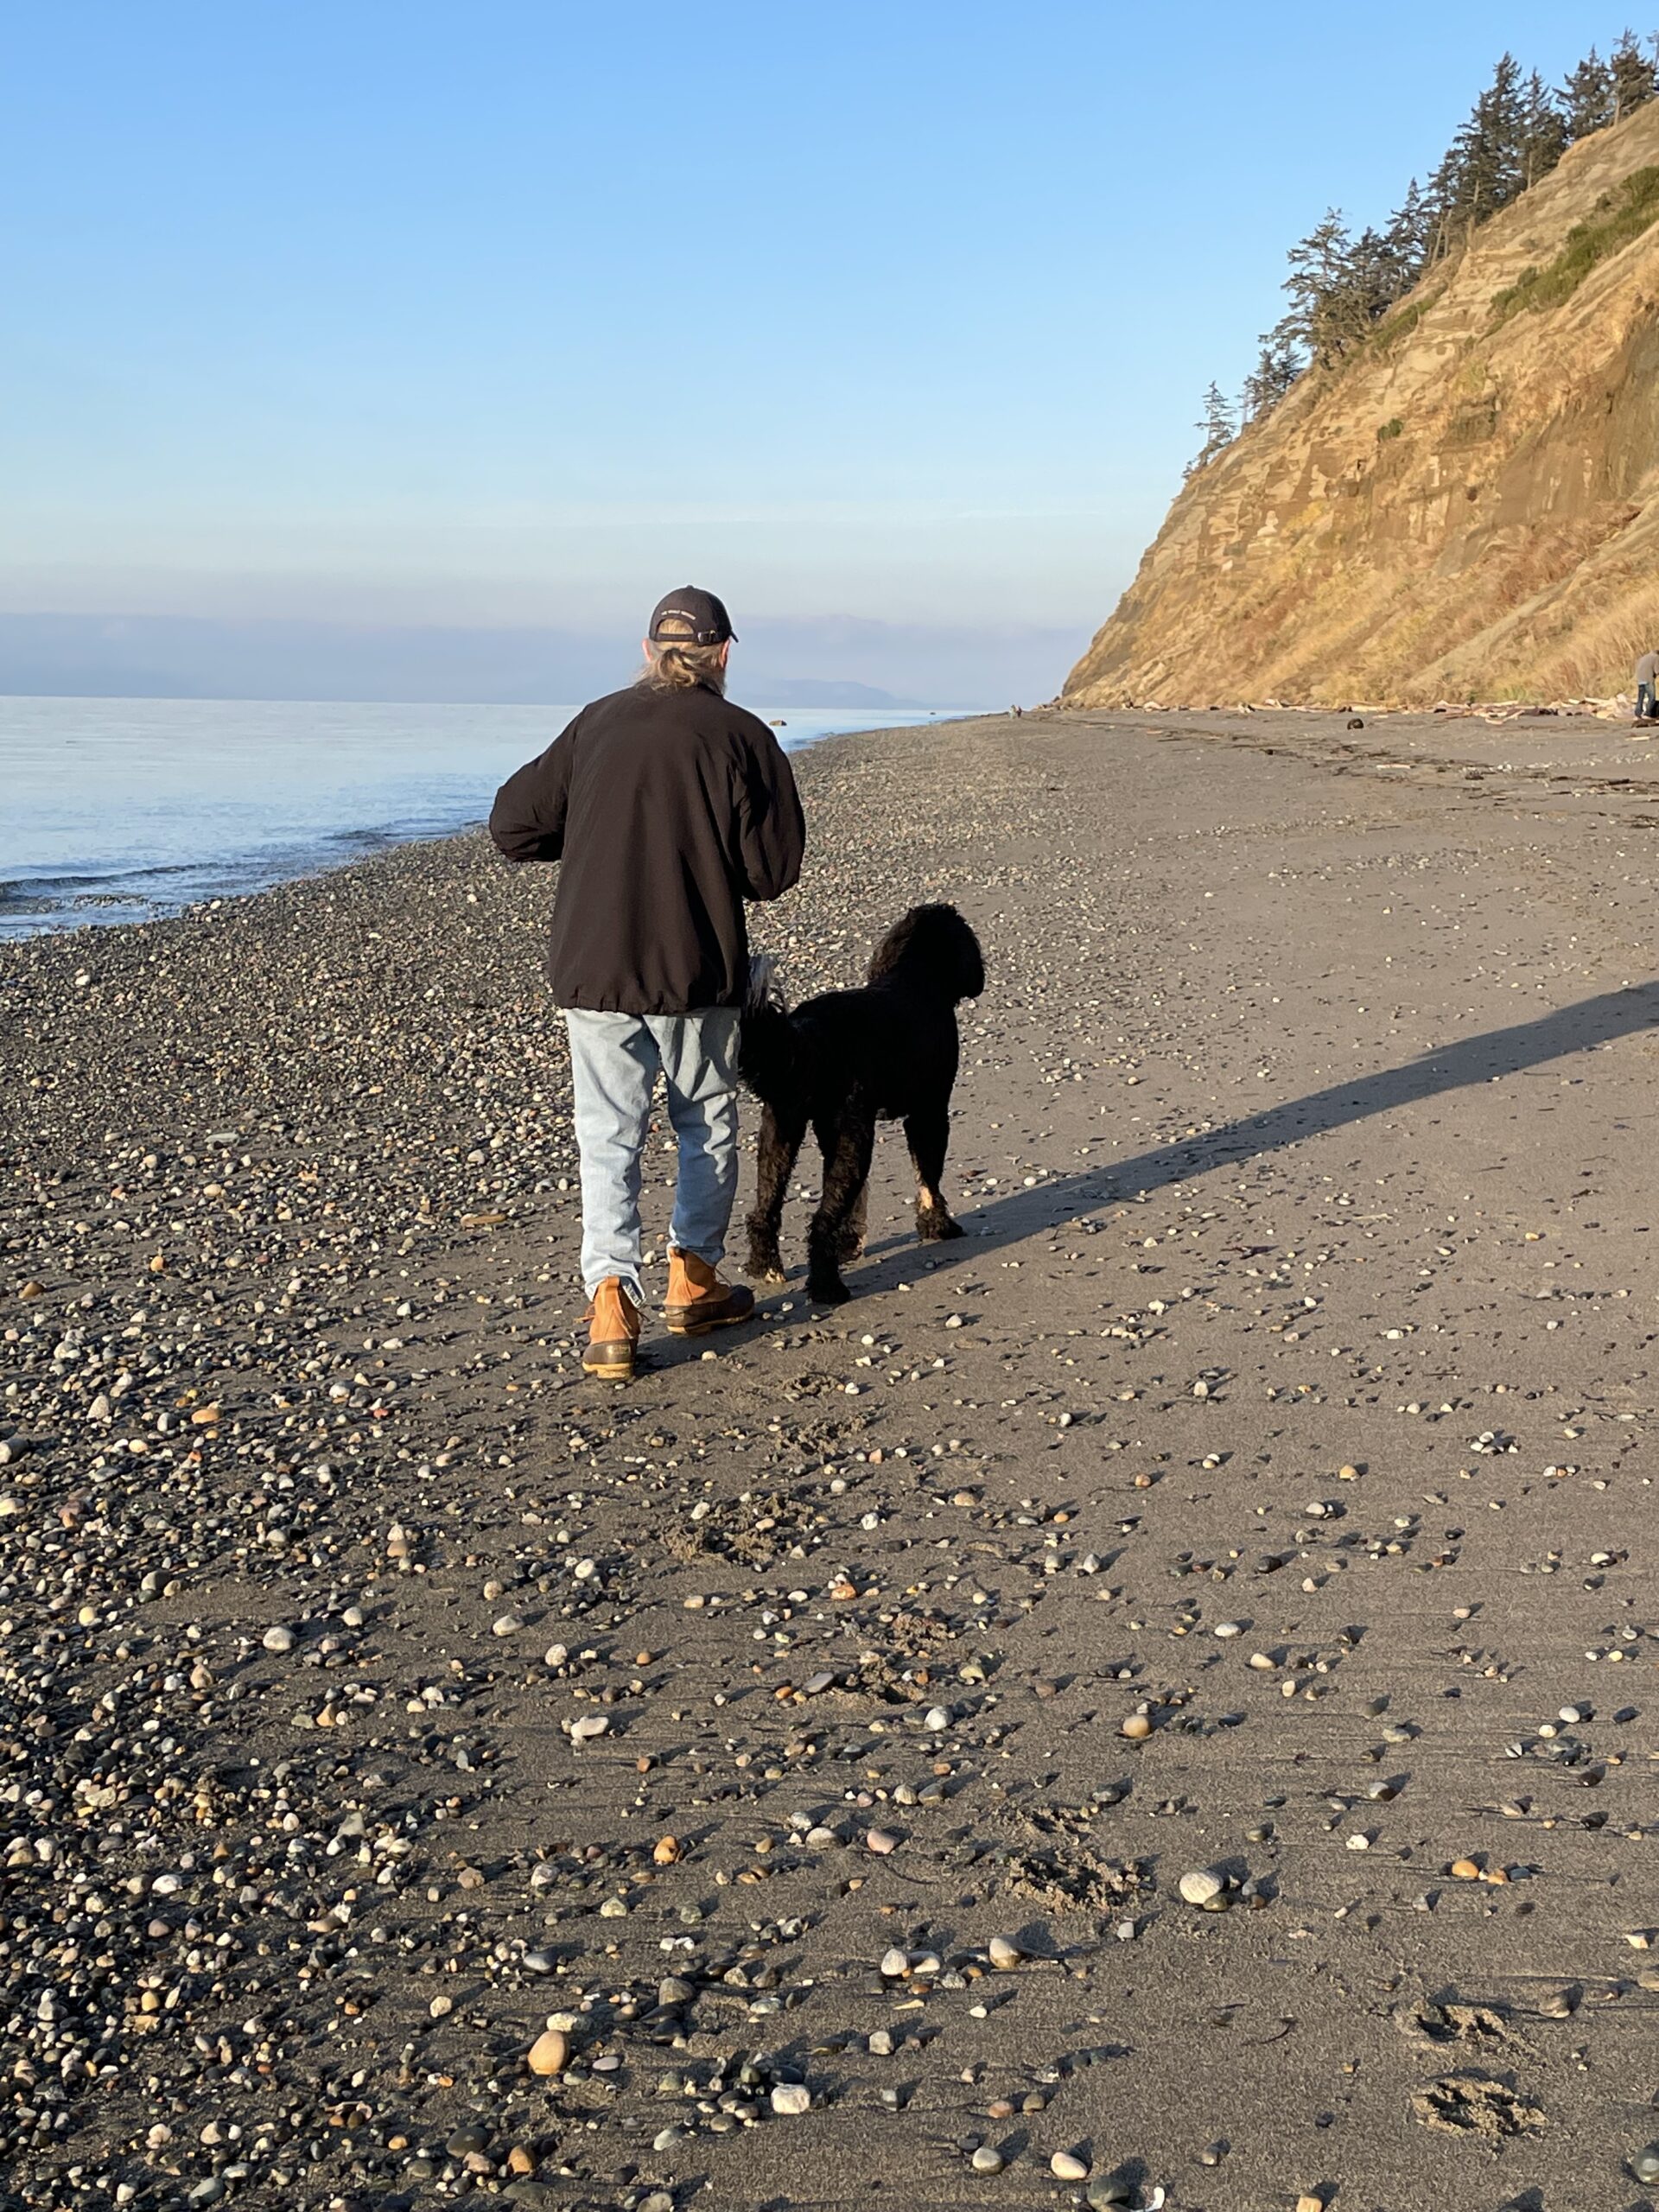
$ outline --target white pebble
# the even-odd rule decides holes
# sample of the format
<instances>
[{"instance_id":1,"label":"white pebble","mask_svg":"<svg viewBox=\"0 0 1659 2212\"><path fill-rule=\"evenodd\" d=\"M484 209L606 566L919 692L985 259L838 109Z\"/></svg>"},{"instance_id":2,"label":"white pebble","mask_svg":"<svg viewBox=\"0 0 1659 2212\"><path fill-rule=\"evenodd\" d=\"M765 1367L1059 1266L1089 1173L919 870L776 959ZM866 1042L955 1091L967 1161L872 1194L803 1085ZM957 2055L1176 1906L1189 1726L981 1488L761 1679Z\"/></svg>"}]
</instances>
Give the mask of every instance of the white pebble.
<instances>
[{"instance_id":1,"label":"white pebble","mask_svg":"<svg viewBox=\"0 0 1659 2212\"><path fill-rule=\"evenodd\" d=\"M1188 1904L1202 1907L1221 1894L1226 1886L1224 1878L1210 1869L1195 1869L1184 1873L1179 1879L1179 1894Z\"/></svg>"}]
</instances>

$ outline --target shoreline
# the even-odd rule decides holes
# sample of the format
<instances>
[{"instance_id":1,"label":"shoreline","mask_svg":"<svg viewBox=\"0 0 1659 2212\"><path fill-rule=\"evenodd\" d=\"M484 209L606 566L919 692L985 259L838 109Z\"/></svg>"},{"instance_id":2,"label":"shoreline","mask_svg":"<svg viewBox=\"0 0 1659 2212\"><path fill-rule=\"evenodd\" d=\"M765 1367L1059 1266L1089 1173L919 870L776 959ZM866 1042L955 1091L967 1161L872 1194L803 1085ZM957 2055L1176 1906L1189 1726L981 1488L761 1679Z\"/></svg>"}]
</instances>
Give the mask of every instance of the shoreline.
<instances>
[{"instance_id":1,"label":"shoreline","mask_svg":"<svg viewBox=\"0 0 1659 2212\"><path fill-rule=\"evenodd\" d=\"M432 753L444 720L467 712L446 707L410 709L412 753L396 749L397 708L317 702L313 723L301 702L26 700L13 704L95 709L90 731L10 731L0 743L0 765L23 772L19 821L39 807L53 742L95 783L107 775L114 795L97 817L65 818L35 834L32 859L0 857L0 944L83 928L118 927L251 895L275 886L327 874L401 844L435 842L482 825L496 783L564 725L575 708L481 709L469 740L486 763L471 776L450 777ZM798 709L761 715L793 758L832 735L863 732L870 709ZM258 782L230 794L203 747L215 735L223 745L264 747L284 788L278 798ZM145 827L131 846L109 827L125 806ZM144 756L149 783L140 787L125 764L130 746ZM935 710L922 728L976 718L957 710ZM215 709L231 718L223 731L203 728L201 715ZM321 778L323 804L307 788L302 803L293 793ZM173 729L168 708L184 710L185 728ZM519 731L505 753L504 716ZM118 731L99 725L98 714L118 719ZM341 785L345 761L357 772ZM199 831L190 842L180 825Z\"/></svg>"},{"instance_id":2,"label":"shoreline","mask_svg":"<svg viewBox=\"0 0 1659 2212\"><path fill-rule=\"evenodd\" d=\"M943 714L921 723L900 723L816 735L790 756L792 762L854 739L897 740L951 728L997 728L1006 721L1036 730L1079 728L1232 742L1271 751L1286 745L1316 764L1444 779L1459 776L1548 782L1574 791L1598 771L1621 770L1617 785L1659 801L1659 754L1651 777L1630 777L1630 764L1646 758L1620 749L1659 735L1659 721L1642 728L1605 702L1573 702L1550 708L1489 702L1423 709L1282 707L1088 709L1052 702L1012 715ZM404 835L380 829L331 833L367 848L245 889L232 889L152 914L57 920L16 935L0 934L0 980L7 947L143 927L237 906L296 885L324 880L406 849L441 846L482 834L482 817L439 833ZM93 895L93 903L128 905L126 899Z\"/></svg>"},{"instance_id":3,"label":"shoreline","mask_svg":"<svg viewBox=\"0 0 1659 2212\"><path fill-rule=\"evenodd\" d=\"M1610 2202L1652 2133L1627 2087L1658 2045L1649 1968L1658 1643L1645 1544L1656 1403L1645 1128L1659 1019L1651 947L1659 773L1609 732L1284 716L1147 718L1068 710L836 735L796 756L810 830L806 886L753 918L792 997L856 977L878 933L915 899L957 899L985 939L990 985L965 1018L947 1190L970 1236L924 1251L909 1238L903 1144L883 1134L854 1303L825 1316L804 1302L802 1203L785 1224L792 1280L712 1355L654 1333L632 1389L588 1383L575 1357L577 1198L563 1050L540 972L550 874L502 868L477 833L397 848L204 912L0 946L0 1050L21 1115L0 1142L0 1852L19 2059L0 2105L0 2160L19 2205L397 2207L453 2202L663 2212L678 2205L1072 2205L1095 2179L1214 2212L1316 2196L1472 2211L1516 2192ZM645 1206L660 1237L671 1158L652 1143ZM1184 1902L1180 1876L1214 1868L1226 1911ZM525 2065L550 2018L569 2050L556 2075Z\"/></svg>"}]
</instances>

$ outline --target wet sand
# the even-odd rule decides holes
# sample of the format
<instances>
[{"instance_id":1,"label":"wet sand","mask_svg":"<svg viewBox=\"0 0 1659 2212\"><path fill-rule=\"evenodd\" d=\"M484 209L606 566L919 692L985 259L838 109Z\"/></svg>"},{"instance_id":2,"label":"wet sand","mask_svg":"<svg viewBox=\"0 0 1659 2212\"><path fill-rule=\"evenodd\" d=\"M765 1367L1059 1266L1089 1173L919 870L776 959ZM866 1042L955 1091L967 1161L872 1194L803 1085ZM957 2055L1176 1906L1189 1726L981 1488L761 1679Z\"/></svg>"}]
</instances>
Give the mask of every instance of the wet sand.
<instances>
[{"instance_id":1,"label":"wet sand","mask_svg":"<svg viewBox=\"0 0 1659 2212\"><path fill-rule=\"evenodd\" d=\"M1124 2205L1554 2212L1649 2202L1631 2163L1658 2134L1659 1921L1651 1137L1659 760L1610 723L1170 715L1043 715L831 741L798 760L813 843L806 887L756 918L792 995L857 976L876 935L917 898L954 898L982 932L992 982L967 1015L948 1188L971 1236L942 1250L910 1241L903 1144L884 1135L854 1304L815 1313L797 1279L715 1344L653 1338L649 1369L626 1391L581 1377L568 1068L538 972L550 877L500 867L480 836L413 848L208 912L0 950L7 1115L0 1295L0 1956L8 2018L0 2203L380 2207L494 2199L561 2208ZM672 1157L653 1152L647 1219L661 1238ZM554 2020L567 2063L538 2078L525 2055Z\"/></svg>"}]
</instances>

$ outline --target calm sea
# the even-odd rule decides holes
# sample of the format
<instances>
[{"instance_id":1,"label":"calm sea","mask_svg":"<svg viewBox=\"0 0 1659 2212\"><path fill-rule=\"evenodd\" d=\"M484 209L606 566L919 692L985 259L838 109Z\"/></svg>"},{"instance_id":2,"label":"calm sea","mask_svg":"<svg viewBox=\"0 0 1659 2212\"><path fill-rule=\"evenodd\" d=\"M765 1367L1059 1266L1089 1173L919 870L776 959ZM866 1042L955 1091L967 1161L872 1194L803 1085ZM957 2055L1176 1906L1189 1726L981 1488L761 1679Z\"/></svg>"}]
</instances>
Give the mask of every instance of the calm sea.
<instances>
[{"instance_id":1,"label":"calm sea","mask_svg":"<svg viewBox=\"0 0 1659 2212\"><path fill-rule=\"evenodd\" d=\"M447 834L484 818L499 783L552 740L575 709L3 697L0 711L0 937L144 918L326 868L394 842ZM827 734L931 718L925 711L760 709L791 751Z\"/></svg>"}]
</instances>

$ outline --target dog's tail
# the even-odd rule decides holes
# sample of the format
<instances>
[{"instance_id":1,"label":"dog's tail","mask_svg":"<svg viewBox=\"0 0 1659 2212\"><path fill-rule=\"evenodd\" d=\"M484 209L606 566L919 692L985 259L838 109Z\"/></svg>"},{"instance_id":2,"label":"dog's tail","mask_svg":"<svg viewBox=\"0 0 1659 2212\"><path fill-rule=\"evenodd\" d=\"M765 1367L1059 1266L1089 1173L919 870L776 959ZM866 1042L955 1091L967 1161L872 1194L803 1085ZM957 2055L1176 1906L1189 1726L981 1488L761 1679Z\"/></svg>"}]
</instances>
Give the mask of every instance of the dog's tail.
<instances>
[{"instance_id":1,"label":"dog's tail","mask_svg":"<svg viewBox=\"0 0 1659 2212\"><path fill-rule=\"evenodd\" d=\"M791 1096L799 1087L800 1041L776 977L773 962L767 956L756 956L751 959L747 991L741 1017L738 1056L738 1071L745 1084L761 1102L776 1105Z\"/></svg>"}]
</instances>

